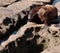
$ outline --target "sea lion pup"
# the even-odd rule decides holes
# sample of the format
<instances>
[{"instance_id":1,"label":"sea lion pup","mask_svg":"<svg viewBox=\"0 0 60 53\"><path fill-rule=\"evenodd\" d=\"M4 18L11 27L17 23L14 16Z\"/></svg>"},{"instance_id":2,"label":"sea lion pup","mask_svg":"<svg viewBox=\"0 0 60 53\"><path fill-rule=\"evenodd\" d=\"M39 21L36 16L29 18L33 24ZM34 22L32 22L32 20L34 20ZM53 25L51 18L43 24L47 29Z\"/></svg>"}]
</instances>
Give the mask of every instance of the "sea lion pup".
<instances>
[{"instance_id":1,"label":"sea lion pup","mask_svg":"<svg viewBox=\"0 0 60 53\"><path fill-rule=\"evenodd\" d=\"M43 24L50 25L51 23L51 21L57 18L58 14L57 12L58 12L56 7L52 5L44 5L46 6L41 6L33 8L30 12L28 18L28 19L30 22L34 22L38 24L45 23Z\"/></svg>"}]
</instances>

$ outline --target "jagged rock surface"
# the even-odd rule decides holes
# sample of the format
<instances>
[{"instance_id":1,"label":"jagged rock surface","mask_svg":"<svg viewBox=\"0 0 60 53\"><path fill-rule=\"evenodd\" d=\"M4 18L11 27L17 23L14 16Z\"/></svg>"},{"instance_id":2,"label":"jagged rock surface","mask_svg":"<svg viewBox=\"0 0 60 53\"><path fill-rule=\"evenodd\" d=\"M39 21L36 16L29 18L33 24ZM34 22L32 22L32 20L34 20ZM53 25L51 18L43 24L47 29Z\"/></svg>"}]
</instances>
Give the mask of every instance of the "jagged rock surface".
<instances>
[{"instance_id":1,"label":"jagged rock surface","mask_svg":"<svg viewBox=\"0 0 60 53\"><path fill-rule=\"evenodd\" d=\"M37 2L31 2L27 3L27 1L23 1L25 2L22 1L18 1L20 2L17 2L13 4L10 6L10 4L7 8L3 7L0 7L0 18L1 16L0 21L1 19L0 24L0 36L1 34L0 39L1 40L5 39L5 37L9 36L14 30L14 27L17 26L15 29L17 28L17 29L21 26L27 23L28 19L28 14L31 9L35 7L35 5L32 5ZM23 2L23 6L25 7L20 6L22 5ZM12 29L13 31L11 31ZM28 4L25 4L26 3ZM19 4L20 4L20 5L19 6ZM7 20L6 21L6 19L7 19ZM8 21L9 21L9 22L8 23ZM10 32L11 32L11 33L10 34ZM4 35L4 36L3 37L3 35Z\"/></svg>"},{"instance_id":2,"label":"jagged rock surface","mask_svg":"<svg viewBox=\"0 0 60 53\"><path fill-rule=\"evenodd\" d=\"M4 39L7 36L7 34L9 34L9 31L14 29L13 28L16 26L17 23L18 23L18 19L20 18L18 16L17 14L14 14L12 10L7 9L3 7L0 7L0 40L3 38ZM11 32L13 32L11 31ZM6 33L8 33L6 34ZM4 35L5 34L5 35ZM4 38L3 37L4 37Z\"/></svg>"},{"instance_id":3,"label":"jagged rock surface","mask_svg":"<svg viewBox=\"0 0 60 53\"><path fill-rule=\"evenodd\" d=\"M60 45L57 45L57 46L50 48L48 48L42 52L40 53L60 53Z\"/></svg>"},{"instance_id":4,"label":"jagged rock surface","mask_svg":"<svg viewBox=\"0 0 60 53\"><path fill-rule=\"evenodd\" d=\"M34 2L30 0L29 1L27 0L28 1L24 0L21 1L17 0L0 0L1 1L0 6L4 6L2 7L0 7L0 43L1 41L0 46L0 53L60 53L60 49L59 51L60 45L60 24L52 24L51 26L47 26L44 24L37 24L30 22L28 22L28 17L29 11L37 5L44 5L44 3L49 3L52 1L50 0L38 0L43 2L36 2L36 0L34 0ZM18 28L21 27L17 32L18 33L10 35L11 33L10 34L7 32L11 31L10 32L13 30L14 31L13 29L16 29L15 26L18 26L20 27L16 27ZM60 13L58 10L58 15L60 15ZM56 7L59 9L59 6ZM25 26L22 26L23 24ZM58 20L60 20L59 18ZM7 24L6 22L7 20ZM22 25L20 26L18 25ZM4 33L4 37L3 35ZM16 2L17 1L19 2ZM21 6L22 5L24 6Z\"/></svg>"},{"instance_id":5,"label":"jagged rock surface","mask_svg":"<svg viewBox=\"0 0 60 53\"><path fill-rule=\"evenodd\" d=\"M27 24L22 27L21 28L16 34L17 35L12 35L5 41L1 43L0 47L1 53L7 53L5 52L9 53L13 53L11 52L16 53L21 53L19 52L24 53L39 53L43 51L48 48L52 48L60 44L60 24L54 25L52 25L49 27L43 24L40 25L33 23L28 22Z\"/></svg>"}]
</instances>

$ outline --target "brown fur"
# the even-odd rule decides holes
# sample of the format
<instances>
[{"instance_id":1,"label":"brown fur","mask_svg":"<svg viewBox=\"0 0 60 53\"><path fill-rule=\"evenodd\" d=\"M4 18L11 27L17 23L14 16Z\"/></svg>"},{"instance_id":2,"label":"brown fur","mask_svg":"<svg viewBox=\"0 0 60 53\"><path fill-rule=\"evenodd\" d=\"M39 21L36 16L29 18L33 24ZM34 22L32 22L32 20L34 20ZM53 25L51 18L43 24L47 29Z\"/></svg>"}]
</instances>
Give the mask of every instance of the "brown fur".
<instances>
[{"instance_id":1,"label":"brown fur","mask_svg":"<svg viewBox=\"0 0 60 53\"><path fill-rule=\"evenodd\" d=\"M51 5L47 5L47 6L39 6L39 7L36 7L31 10L29 15L30 15L30 19L29 19L31 22L33 22L33 19L36 20L35 18L36 16L35 16L36 12L38 14L37 20L39 17L40 21L48 25L51 22L51 20L53 20L54 19L57 18L57 15L58 13L57 13L57 8ZM39 10L41 10L39 11ZM42 10L41 9L42 9ZM44 12L45 11L45 12ZM38 13L37 12L38 12ZM34 16L35 16L35 17ZM37 22L38 22L38 21Z\"/></svg>"}]
</instances>

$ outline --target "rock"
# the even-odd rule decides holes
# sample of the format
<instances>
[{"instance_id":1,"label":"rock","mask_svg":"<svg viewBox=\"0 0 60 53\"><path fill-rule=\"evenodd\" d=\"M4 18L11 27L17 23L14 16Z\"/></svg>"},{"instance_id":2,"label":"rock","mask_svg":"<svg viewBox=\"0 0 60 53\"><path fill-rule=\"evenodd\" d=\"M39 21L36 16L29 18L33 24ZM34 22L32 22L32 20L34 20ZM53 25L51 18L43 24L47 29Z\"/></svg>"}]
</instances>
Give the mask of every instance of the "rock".
<instances>
[{"instance_id":1,"label":"rock","mask_svg":"<svg viewBox=\"0 0 60 53\"><path fill-rule=\"evenodd\" d=\"M0 47L1 49L0 48L1 52L2 53L9 52L13 53L11 52L15 53L14 52L18 53L22 52L20 53L29 53L30 52L31 53L40 52L40 53L45 51L43 50L49 49L47 48L52 48L58 45L60 45L60 35L59 37L60 30L59 32L60 28L60 25L59 24L55 25L52 25L49 27L43 24L41 24L41 25L30 22L27 23L27 24L20 28L18 32L17 31L16 35L13 34L9 36L9 38L5 41L1 43ZM57 32L52 32L51 34L51 31L55 31ZM54 29L53 30L53 28L54 28ZM53 35L53 33L54 33L54 34ZM56 35L58 36L55 36ZM1 48L2 47L4 48Z\"/></svg>"},{"instance_id":2,"label":"rock","mask_svg":"<svg viewBox=\"0 0 60 53\"><path fill-rule=\"evenodd\" d=\"M4 8L4 7L0 7L0 16L1 18L0 19L2 20L0 21L0 40L6 39L8 35L9 36L9 34L11 34L12 33L12 30L14 30L20 28L20 26L21 26L27 23L28 20L28 13L31 10L29 6L33 4L31 1L29 5L28 4L25 5L25 3L27 3L27 1L26 2L23 2L24 3L23 6L25 5L25 7L24 8L21 6L22 3L21 3L22 1L16 2L15 5L13 3L12 6L10 7L10 8L8 8L9 6L7 8ZM27 7L29 7L29 8L26 8L26 5L28 5ZM15 28L15 26L18 26ZM31 6L32 8L33 6ZM12 9L11 7L13 7ZM16 8L16 7L18 7ZM14 10L14 9L16 9ZM32 3L32 4L31 3ZM19 5L20 4L20 5ZM15 7L14 7L15 6ZM11 8L11 9L10 9ZM25 9L26 8L26 9ZM13 29L12 29L13 28ZM14 28L15 28L15 29ZM6 37L6 38L5 38Z\"/></svg>"},{"instance_id":3,"label":"rock","mask_svg":"<svg viewBox=\"0 0 60 53\"><path fill-rule=\"evenodd\" d=\"M15 2L17 0L0 0L0 6L6 6Z\"/></svg>"},{"instance_id":4,"label":"rock","mask_svg":"<svg viewBox=\"0 0 60 53\"><path fill-rule=\"evenodd\" d=\"M60 49L59 51L60 47L60 45L57 45L57 46L50 48L47 49L40 53L60 53Z\"/></svg>"},{"instance_id":5,"label":"rock","mask_svg":"<svg viewBox=\"0 0 60 53\"><path fill-rule=\"evenodd\" d=\"M51 5L44 5L46 6L42 6L36 7L34 8L30 11L29 16L28 18L30 22L34 22L39 24L44 23L48 25L50 25L52 20L56 19L58 15L58 13L57 8Z\"/></svg>"},{"instance_id":6,"label":"rock","mask_svg":"<svg viewBox=\"0 0 60 53\"><path fill-rule=\"evenodd\" d=\"M10 32L12 32L14 30L14 28L18 22L18 19L20 19L18 18L18 15L13 13L13 11L3 7L0 7L0 40L5 39L5 37L9 36L7 34L10 34ZM6 33L8 33L6 34ZM11 30L11 31L10 30ZM5 35L4 35L5 34Z\"/></svg>"},{"instance_id":7,"label":"rock","mask_svg":"<svg viewBox=\"0 0 60 53\"><path fill-rule=\"evenodd\" d=\"M10 5L6 8L11 9L15 12L21 12L21 11L26 9L35 4L37 4L41 5L41 3L29 1L18 1L20 2L16 2L11 5Z\"/></svg>"},{"instance_id":8,"label":"rock","mask_svg":"<svg viewBox=\"0 0 60 53\"><path fill-rule=\"evenodd\" d=\"M22 1L18 1L20 2L16 2L11 5L10 5L6 8L11 9L15 12L20 12L25 9L32 5L33 2L23 1L25 2ZM24 6L24 7L23 8L23 6Z\"/></svg>"},{"instance_id":9,"label":"rock","mask_svg":"<svg viewBox=\"0 0 60 53\"><path fill-rule=\"evenodd\" d=\"M45 2L45 3L50 3L51 2L51 0L30 0L31 1ZM29 1L29 0L28 0Z\"/></svg>"},{"instance_id":10,"label":"rock","mask_svg":"<svg viewBox=\"0 0 60 53\"><path fill-rule=\"evenodd\" d=\"M31 43L34 45L38 46L36 44L34 44L34 42L32 42L34 39L35 36L33 34L30 34L28 37L29 32L28 34L25 34L26 33L30 31L32 31L30 33L32 33L34 29L33 27L33 23L30 23L32 25L29 27L29 26L27 26L27 25L29 25L29 24L26 25L27 27L25 28L25 26L21 28L21 30L19 30L16 35L12 35L9 37L7 41L2 42L1 47L3 47L3 49L7 46L7 47L11 47L9 46L11 44L13 45L13 42L16 42L14 43L16 47L16 49L18 49L18 50L16 50L17 52L26 53L26 52L29 52L29 51L32 52L30 51L32 48L31 47L32 46ZM24 34L27 35L26 37L26 42L23 36L24 36ZM17 44L19 44L18 41L23 44L20 44L22 47L20 47ZM38 39L39 37L38 35L36 35L37 37L36 39ZM12 49L13 51L11 51L12 52L14 53L14 49ZM22 32L20 36L20 31ZM23 38L21 39L21 42L20 42L20 38ZM20 48L20 51L19 50L18 47ZM31 42L29 43L30 40ZM2 51L3 52L6 50ZM28 28L30 28L29 30ZM34 48L35 46L33 46ZM11 39L14 38L14 39ZM31 49L28 48L31 48ZM25 44L25 43L27 43ZM26 45L24 46L24 45ZM7 49L9 49L7 48ZM10 52L10 50L9 51ZM28 51L28 50L30 50ZM42 25L43 26L43 25ZM43 27L42 27L43 28ZM24 29L23 28L24 28ZM22 30L23 29L23 30ZM24 40L23 39L24 39ZM15 43L16 43L16 44ZM7 45L8 45L8 46ZM31 46L30 46L31 45ZM11 49L11 48L10 48ZM33 50L32 51L33 51Z\"/></svg>"},{"instance_id":11,"label":"rock","mask_svg":"<svg viewBox=\"0 0 60 53\"><path fill-rule=\"evenodd\" d=\"M55 6L58 10L58 19L60 23L60 1L56 3Z\"/></svg>"},{"instance_id":12,"label":"rock","mask_svg":"<svg viewBox=\"0 0 60 53\"><path fill-rule=\"evenodd\" d=\"M58 10L58 16L60 16L60 2L57 2L55 5L55 6Z\"/></svg>"},{"instance_id":13,"label":"rock","mask_svg":"<svg viewBox=\"0 0 60 53\"><path fill-rule=\"evenodd\" d=\"M28 21L28 16L29 12L32 8L36 7L35 4L42 5L37 3L39 2L35 2L31 1L30 2L25 0L26 1L22 1L16 2L12 4L5 8L4 7L0 7L0 41L1 39L0 48L0 53L58 53L59 52L60 53L59 46L60 48L60 24L53 24L50 26L48 26L44 24L38 24L31 22ZM18 28L21 27L17 32L16 34L10 34L17 28ZM45 7L49 8L50 10L49 6L50 7L52 8L52 6L46 5ZM38 14L40 14L41 9L40 11L39 9ZM42 1L46 1L48 0L44 0ZM23 6L25 7L22 7Z\"/></svg>"},{"instance_id":14,"label":"rock","mask_svg":"<svg viewBox=\"0 0 60 53\"><path fill-rule=\"evenodd\" d=\"M55 6L58 10L59 12L60 10L60 1L56 3Z\"/></svg>"}]
</instances>

